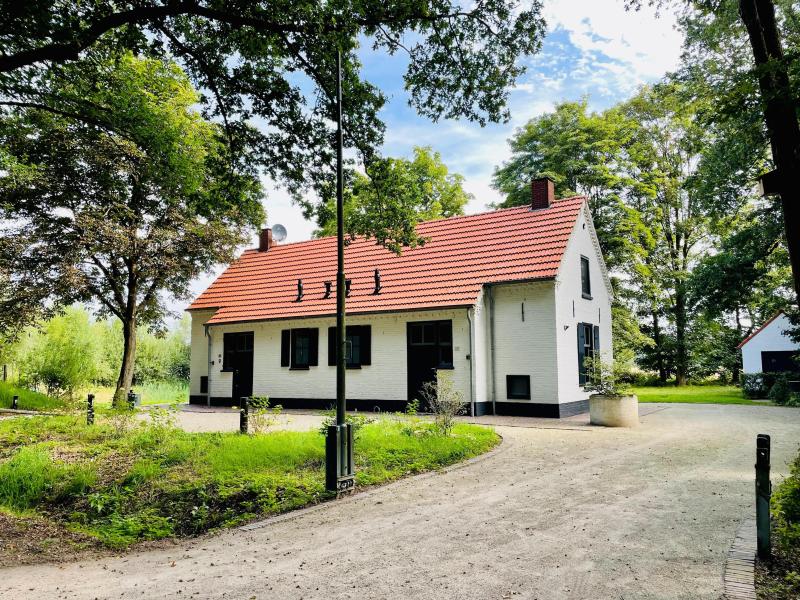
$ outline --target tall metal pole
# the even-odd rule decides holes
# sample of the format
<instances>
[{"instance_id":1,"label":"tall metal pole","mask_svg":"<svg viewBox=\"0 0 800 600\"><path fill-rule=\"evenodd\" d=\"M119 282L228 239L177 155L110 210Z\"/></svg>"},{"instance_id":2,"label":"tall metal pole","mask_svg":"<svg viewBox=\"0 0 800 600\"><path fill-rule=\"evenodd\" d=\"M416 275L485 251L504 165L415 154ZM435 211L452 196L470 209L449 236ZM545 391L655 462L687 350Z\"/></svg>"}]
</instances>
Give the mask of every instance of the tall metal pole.
<instances>
[{"instance_id":1,"label":"tall metal pole","mask_svg":"<svg viewBox=\"0 0 800 600\"><path fill-rule=\"evenodd\" d=\"M337 309L336 313L337 385L336 423L340 426L345 425L346 403L346 350L345 307L346 299L344 263L344 226L343 203L343 138L342 115L342 92L341 51L337 49L336 72L336 87L337 99L336 108L337 130L337 173L336 196L337 228L337 286L336 293Z\"/></svg>"},{"instance_id":2,"label":"tall metal pole","mask_svg":"<svg viewBox=\"0 0 800 600\"><path fill-rule=\"evenodd\" d=\"M336 299L337 303L336 318L337 376L336 424L328 427L326 441L326 489L340 493L352 490L354 485L353 432L351 426L346 423L346 326L345 322L346 282L344 268L344 222L343 199L343 155L342 98L342 78L341 51L337 50L336 67L336 105L337 139L336 143L337 161L337 280Z\"/></svg>"}]
</instances>

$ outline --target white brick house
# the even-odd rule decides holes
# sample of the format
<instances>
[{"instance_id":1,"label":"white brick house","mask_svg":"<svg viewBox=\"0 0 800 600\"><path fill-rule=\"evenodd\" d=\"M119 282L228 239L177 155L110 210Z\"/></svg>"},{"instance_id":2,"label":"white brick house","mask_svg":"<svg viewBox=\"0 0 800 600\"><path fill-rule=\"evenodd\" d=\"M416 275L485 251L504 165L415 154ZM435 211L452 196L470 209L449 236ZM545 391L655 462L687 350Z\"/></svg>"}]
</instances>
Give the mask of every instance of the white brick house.
<instances>
[{"instance_id":1,"label":"white brick house","mask_svg":"<svg viewBox=\"0 0 800 600\"><path fill-rule=\"evenodd\" d=\"M800 367L796 360L800 355L800 344L793 341L787 333L791 326L789 319L781 310L773 316L741 342L738 347L742 351L743 373L753 373L796 372Z\"/></svg>"},{"instance_id":2,"label":"white brick house","mask_svg":"<svg viewBox=\"0 0 800 600\"><path fill-rule=\"evenodd\" d=\"M552 182L543 178L532 183L532 206L422 223L417 230L428 242L397 256L367 240L356 240L346 248L345 267L351 288L346 303L349 350L347 378L348 407L363 410L398 410L417 395L420 384L447 370L474 414L510 414L561 417L586 410L588 396L581 358L597 351L611 355L611 287L586 201L582 197L554 200ZM273 244L270 230L263 230L259 249L248 250L188 307L192 317L190 401L194 403L232 405L245 396L267 396L286 407L330 408L335 402L335 350L329 342L335 333L335 238L326 238L291 244Z\"/></svg>"}]
</instances>

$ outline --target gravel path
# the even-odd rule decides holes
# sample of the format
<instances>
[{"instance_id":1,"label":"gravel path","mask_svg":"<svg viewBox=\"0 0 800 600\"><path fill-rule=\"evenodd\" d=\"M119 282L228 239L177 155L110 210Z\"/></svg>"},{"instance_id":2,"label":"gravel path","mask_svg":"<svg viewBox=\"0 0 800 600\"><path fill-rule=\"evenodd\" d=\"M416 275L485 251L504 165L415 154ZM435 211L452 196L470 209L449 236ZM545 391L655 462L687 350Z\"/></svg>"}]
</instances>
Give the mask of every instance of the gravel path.
<instances>
[{"instance_id":1,"label":"gravel path","mask_svg":"<svg viewBox=\"0 0 800 600\"><path fill-rule=\"evenodd\" d=\"M457 470L410 479L272 521L256 529L231 531L163 549L85 563L5 569L0 576L0 598L175 598L296 599L327 598L612 599L655 598L718 599L721 593L723 561L740 519L752 502L755 434L762 432L773 435L773 472L782 473L800 441L800 411L785 408L671 404L644 416L637 430L578 427L552 428L497 426L506 441L496 453Z\"/></svg>"}]
</instances>

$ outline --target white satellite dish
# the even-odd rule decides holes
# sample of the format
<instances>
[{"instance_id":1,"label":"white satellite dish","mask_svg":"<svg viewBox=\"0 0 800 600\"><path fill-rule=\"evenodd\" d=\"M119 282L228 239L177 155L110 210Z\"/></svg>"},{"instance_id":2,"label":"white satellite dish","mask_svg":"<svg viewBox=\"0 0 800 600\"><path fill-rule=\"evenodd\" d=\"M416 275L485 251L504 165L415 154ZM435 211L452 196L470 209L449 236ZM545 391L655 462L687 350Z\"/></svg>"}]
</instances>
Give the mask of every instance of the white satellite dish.
<instances>
[{"instance_id":1,"label":"white satellite dish","mask_svg":"<svg viewBox=\"0 0 800 600\"><path fill-rule=\"evenodd\" d=\"M275 224L272 228L273 240L277 242L281 242L285 240L287 236L287 230L283 225L279 224Z\"/></svg>"}]
</instances>

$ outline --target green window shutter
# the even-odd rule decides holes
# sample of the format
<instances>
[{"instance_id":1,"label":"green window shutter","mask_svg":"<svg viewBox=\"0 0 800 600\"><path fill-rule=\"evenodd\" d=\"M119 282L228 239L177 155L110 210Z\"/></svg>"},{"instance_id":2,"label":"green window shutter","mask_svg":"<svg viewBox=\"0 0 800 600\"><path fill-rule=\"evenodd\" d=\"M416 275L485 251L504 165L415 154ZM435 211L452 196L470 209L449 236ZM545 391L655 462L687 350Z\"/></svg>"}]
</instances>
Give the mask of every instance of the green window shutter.
<instances>
[{"instance_id":1,"label":"green window shutter","mask_svg":"<svg viewBox=\"0 0 800 600\"><path fill-rule=\"evenodd\" d=\"M371 325L364 325L359 328L360 341L361 345L360 349L361 355L361 359L360 361L361 365L371 365Z\"/></svg>"},{"instance_id":2,"label":"green window shutter","mask_svg":"<svg viewBox=\"0 0 800 600\"><path fill-rule=\"evenodd\" d=\"M281 335L281 367L290 367L291 345L291 330L286 330L282 330Z\"/></svg>"},{"instance_id":3,"label":"green window shutter","mask_svg":"<svg viewBox=\"0 0 800 600\"><path fill-rule=\"evenodd\" d=\"M311 328L307 329L309 337L309 366L318 366L318 346L319 328Z\"/></svg>"},{"instance_id":4,"label":"green window shutter","mask_svg":"<svg viewBox=\"0 0 800 600\"><path fill-rule=\"evenodd\" d=\"M586 368L584 362L585 331L583 323L577 323L577 339L578 361L578 365L579 385L586 385Z\"/></svg>"},{"instance_id":5,"label":"green window shutter","mask_svg":"<svg viewBox=\"0 0 800 600\"><path fill-rule=\"evenodd\" d=\"M336 366L336 358L337 354L336 349L336 327L328 327L328 366Z\"/></svg>"},{"instance_id":6,"label":"green window shutter","mask_svg":"<svg viewBox=\"0 0 800 600\"><path fill-rule=\"evenodd\" d=\"M600 330L599 326L593 326L593 345L592 350L593 348L594 355L599 357L600 353Z\"/></svg>"}]
</instances>

